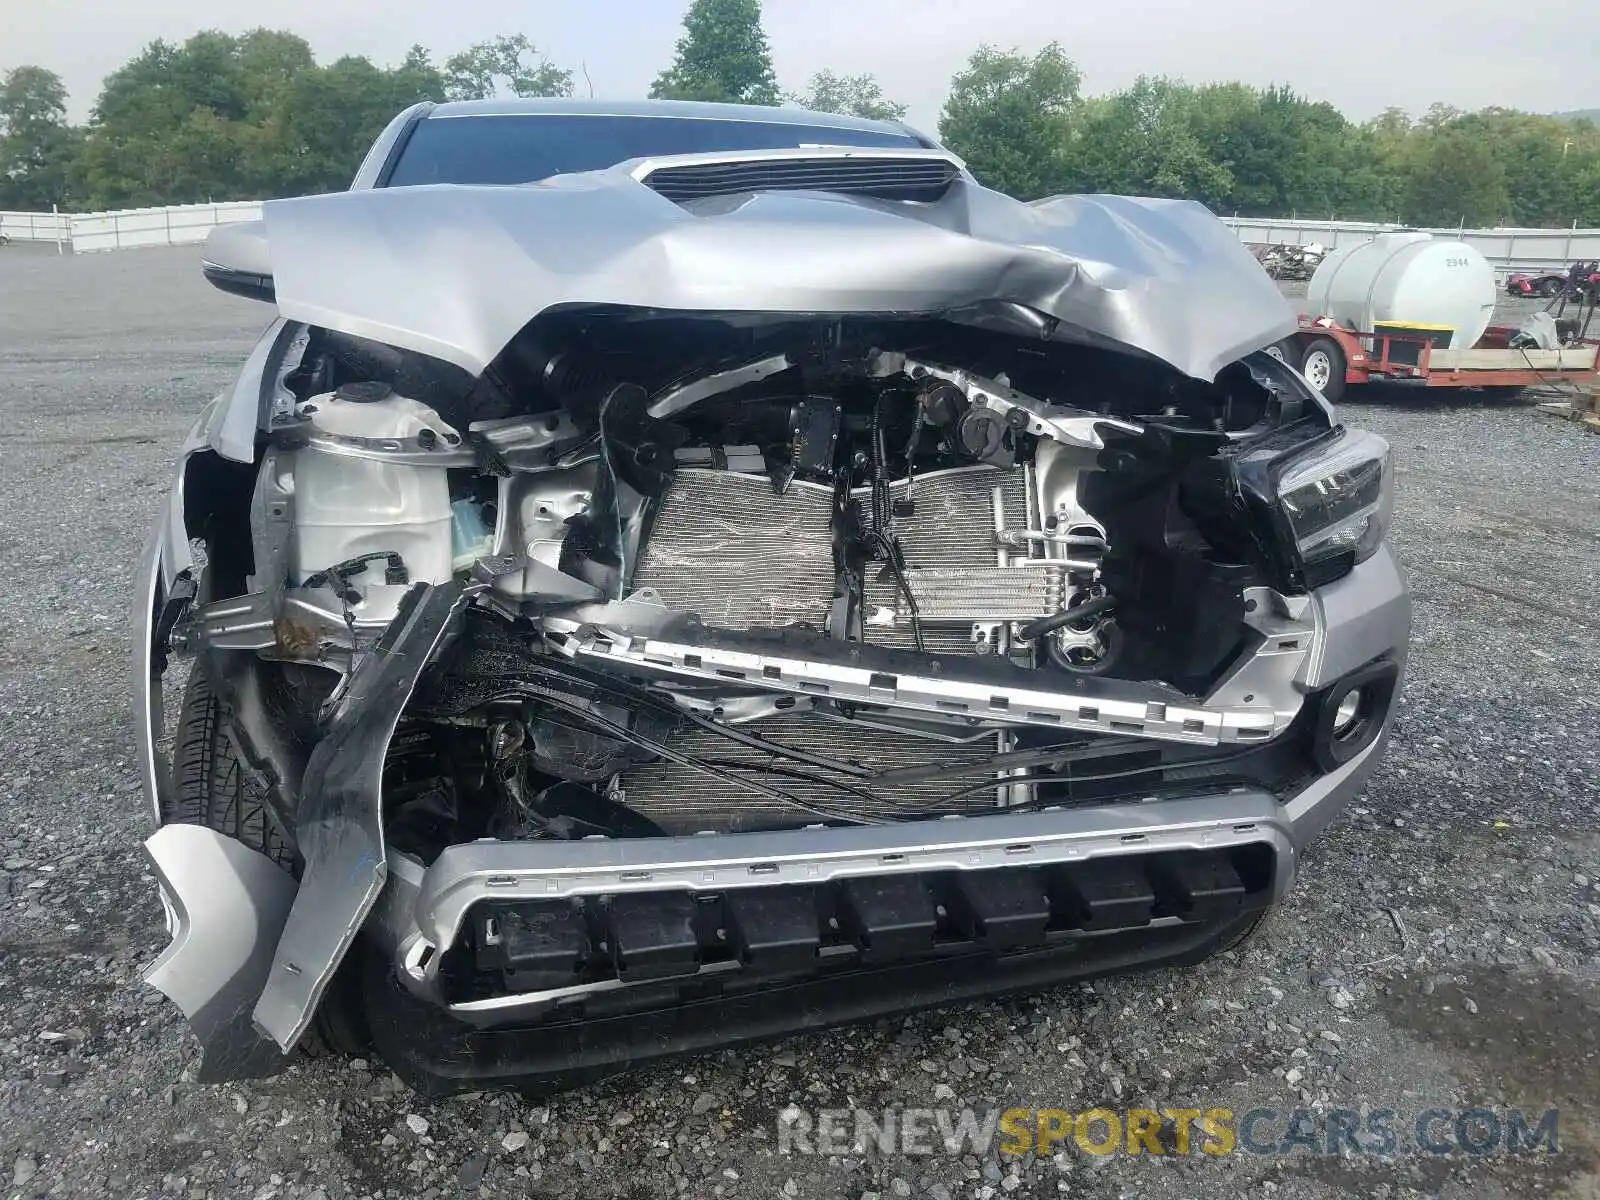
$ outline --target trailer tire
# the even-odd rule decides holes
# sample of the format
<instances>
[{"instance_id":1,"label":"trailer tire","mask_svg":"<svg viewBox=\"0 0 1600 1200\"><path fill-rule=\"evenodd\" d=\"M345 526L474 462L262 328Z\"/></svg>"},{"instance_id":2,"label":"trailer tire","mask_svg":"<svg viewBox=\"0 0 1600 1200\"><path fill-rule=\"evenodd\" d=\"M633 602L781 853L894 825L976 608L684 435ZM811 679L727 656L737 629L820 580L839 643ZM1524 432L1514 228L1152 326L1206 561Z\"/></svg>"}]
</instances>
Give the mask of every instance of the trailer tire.
<instances>
[{"instance_id":1,"label":"trailer tire","mask_svg":"<svg viewBox=\"0 0 1600 1200\"><path fill-rule=\"evenodd\" d=\"M1265 353L1292 366L1297 364L1299 360L1299 350L1298 339L1291 336L1274 343L1264 348Z\"/></svg>"},{"instance_id":2,"label":"trailer tire","mask_svg":"<svg viewBox=\"0 0 1600 1200\"><path fill-rule=\"evenodd\" d=\"M1326 338L1315 338L1306 345L1300 361L1300 370L1307 380L1331 403L1336 403L1343 397L1346 385L1346 364L1344 352L1337 342Z\"/></svg>"}]
</instances>

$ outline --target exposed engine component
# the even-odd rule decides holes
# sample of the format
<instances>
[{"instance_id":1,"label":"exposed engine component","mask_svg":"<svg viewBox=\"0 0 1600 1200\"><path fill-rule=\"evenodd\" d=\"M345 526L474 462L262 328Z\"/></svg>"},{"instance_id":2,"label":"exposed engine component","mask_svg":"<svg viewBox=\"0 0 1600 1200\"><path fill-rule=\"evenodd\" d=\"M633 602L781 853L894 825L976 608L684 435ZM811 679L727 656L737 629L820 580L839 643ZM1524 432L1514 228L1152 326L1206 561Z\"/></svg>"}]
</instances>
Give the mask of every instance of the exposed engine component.
<instances>
[{"instance_id":1,"label":"exposed engine component","mask_svg":"<svg viewBox=\"0 0 1600 1200\"><path fill-rule=\"evenodd\" d=\"M466 571L489 610L530 624L504 627L514 647L477 665L478 684L429 709L453 729L464 721L498 731L471 778L395 765L396 825L417 839L496 828L546 838L633 820L670 830L773 828L799 819L886 821L928 804L937 813L1030 800L1029 774L997 769L957 802L944 779L874 791L855 776L936 757L985 764L1029 729L1202 747L1270 739L1293 713L1293 703L1259 693L1211 706L1197 684L1229 646L1248 655L1249 626L1227 618L1253 568L1212 560L1195 523L1173 525L1177 485L1219 444L1217 408L1188 417L1163 397L1157 439L1147 418L1044 400L1013 385L1010 373L944 365L922 354L875 348L831 327L809 328L793 348L639 384L621 382L638 362L563 352L540 370L548 411L456 423L387 388L342 387L300 403L311 436L286 452L257 504L265 538L279 525L301 531L284 595L252 594L198 612L182 637L337 667L377 634L411 578L435 581ZM350 498L319 484L324 461L356 461L368 488L397 498L382 529L342 528L325 513ZM1209 642L1172 617L1173 597L1149 586L1162 570L1205 610ZM408 762L441 762L435 742L407 735Z\"/></svg>"}]
</instances>

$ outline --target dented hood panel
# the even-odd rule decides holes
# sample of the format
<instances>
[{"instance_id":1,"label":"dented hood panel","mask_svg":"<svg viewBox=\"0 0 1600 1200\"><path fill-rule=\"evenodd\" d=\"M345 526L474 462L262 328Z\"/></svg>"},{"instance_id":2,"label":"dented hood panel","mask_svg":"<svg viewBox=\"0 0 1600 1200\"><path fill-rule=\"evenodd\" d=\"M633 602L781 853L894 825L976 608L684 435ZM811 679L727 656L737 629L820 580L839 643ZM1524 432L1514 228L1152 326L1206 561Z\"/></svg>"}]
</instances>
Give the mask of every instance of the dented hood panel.
<instances>
[{"instance_id":1,"label":"dented hood panel","mask_svg":"<svg viewBox=\"0 0 1600 1200\"><path fill-rule=\"evenodd\" d=\"M1124 346L1162 360L1191 376L1211 380L1224 365L1295 330L1294 312L1229 229L1193 202L1106 196L1064 196L1027 205L960 177L937 204L913 204L818 192L762 192L674 204L619 168L516 187L435 186L357 191L267 203L263 208L278 304L283 316L433 355L478 375L531 318L562 305L612 305L686 311L859 314L942 314L979 321L979 307L1013 303L1046 315L1045 336Z\"/></svg>"}]
</instances>

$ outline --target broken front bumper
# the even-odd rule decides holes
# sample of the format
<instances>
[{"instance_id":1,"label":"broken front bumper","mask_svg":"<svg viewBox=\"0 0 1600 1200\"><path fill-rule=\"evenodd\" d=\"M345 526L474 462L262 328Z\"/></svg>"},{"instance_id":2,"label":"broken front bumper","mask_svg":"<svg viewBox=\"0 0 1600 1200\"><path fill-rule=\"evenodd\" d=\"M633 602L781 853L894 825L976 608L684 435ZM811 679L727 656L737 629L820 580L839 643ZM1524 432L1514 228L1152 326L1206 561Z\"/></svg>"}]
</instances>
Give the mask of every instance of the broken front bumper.
<instances>
[{"instance_id":1,"label":"broken front bumper","mask_svg":"<svg viewBox=\"0 0 1600 1200\"><path fill-rule=\"evenodd\" d=\"M1358 790L1381 752L1381 741L1287 802L1257 790L1089 808L957 818L880 827L607 841L467 844L451 848L430 866L391 854L387 884L366 926L369 943L361 963L366 1015L377 1049L418 1089L435 1093L487 1082L570 1082L642 1059L1118 971L1199 961L1243 932L1292 885L1303 830L1321 825ZM239 929L256 929L258 944L273 945L286 914L281 895L255 889L246 872L237 887L217 888L213 868L238 857L238 845L206 829L168 825L147 842L169 896L175 944L162 961L169 975L181 954L185 995L150 977L192 1016L206 994L230 997L236 1018L269 983L270 956L238 954ZM522 929L550 930L560 908L592 913L599 904L607 924L584 944L613 959L610 979L564 987L554 972L574 970L558 929L553 943L521 940L522 990L470 995L459 984L467 959L481 949L484 913L498 915L503 940L518 912ZM245 1021L194 1022L214 1076L241 1062L265 1063ZM684 898L734 902L719 914L730 953L710 962L679 902ZM808 927L796 923L794 897L803 890L820 919ZM757 892L773 901L756 920L743 917ZM845 917L829 943L828 913Z\"/></svg>"},{"instance_id":2,"label":"broken front bumper","mask_svg":"<svg viewBox=\"0 0 1600 1200\"><path fill-rule=\"evenodd\" d=\"M420 1088L442 1090L476 1081L581 1076L636 1059L1139 966L1197 961L1239 934L1292 884L1297 851L1358 792L1381 756L1393 711L1385 707L1365 747L1283 795L1245 787L1130 803L961 817L883 826L654 839L472 843L449 848L430 867L387 851L376 823L376 773L392 718L463 603L460 591L423 594L348 690L338 724L349 733L306 780L319 799L307 872L290 906L220 833L168 825L146 843L162 880L174 942L148 978L191 1015L214 1074L264 1067L262 1031L285 1052L297 1041L358 927L365 929L366 1012L377 1047ZM1385 551L1312 598L1321 634L1301 685L1322 690L1386 660L1391 688L1403 660L1410 606L1393 560ZM762 964L762 947L801 947L804 966ZM498 944L503 986L483 987L483 948ZM505 949L506 921L556 934ZM749 917L751 897L788 916L777 931ZM581 912L588 941L566 961L572 920L562 910ZM1012 897L1012 909L985 914L973 897ZM817 921L806 931L795 889L807 889ZM1094 899L1097 886L1133 901L1111 910ZM709 929L700 902L732 904ZM578 965L586 969L580 983L559 982ZM364 693L384 703L353 704Z\"/></svg>"}]
</instances>

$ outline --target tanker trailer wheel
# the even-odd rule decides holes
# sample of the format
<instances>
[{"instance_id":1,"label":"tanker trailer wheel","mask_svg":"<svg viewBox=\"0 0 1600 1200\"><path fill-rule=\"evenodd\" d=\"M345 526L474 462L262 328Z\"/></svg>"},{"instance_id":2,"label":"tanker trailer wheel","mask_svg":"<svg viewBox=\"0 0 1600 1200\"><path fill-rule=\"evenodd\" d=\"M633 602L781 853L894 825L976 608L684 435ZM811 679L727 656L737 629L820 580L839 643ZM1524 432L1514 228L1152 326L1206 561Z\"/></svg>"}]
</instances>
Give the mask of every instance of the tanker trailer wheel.
<instances>
[{"instance_id":1,"label":"tanker trailer wheel","mask_svg":"<svg viewBox=\"0 0 1600 1200\"><path fill-rule=\"evenodd\" d=\"M1264 348L1264 352L1280 361L1293 366L1298 362L1299 354L1298 340L1292 336L1283 339Z\"/></svg>"},{"instance_id":2,"label":"tanker trailer wheel","mask_svg":"<svg viewBox=\"0 0 1600 1200\"><path fill-rule=\"evenodd\" d=\"M1346 365L1344 353L1338 343L1330 339L1318 338L1308 342L1301 360L1300 369L1308 382L1320 392L1331 403L1336 403L1343 397L1346 385L1345 375Z\"/></svg>"}]
</instances>

